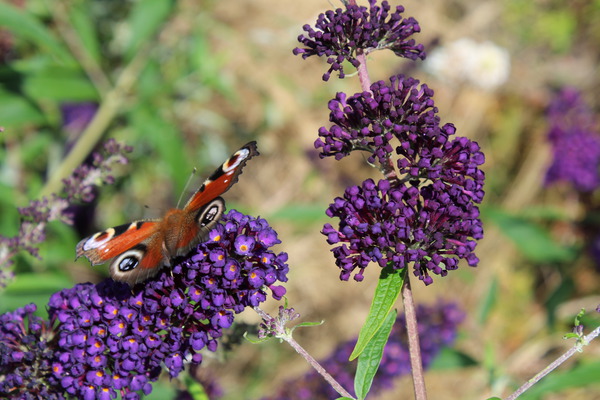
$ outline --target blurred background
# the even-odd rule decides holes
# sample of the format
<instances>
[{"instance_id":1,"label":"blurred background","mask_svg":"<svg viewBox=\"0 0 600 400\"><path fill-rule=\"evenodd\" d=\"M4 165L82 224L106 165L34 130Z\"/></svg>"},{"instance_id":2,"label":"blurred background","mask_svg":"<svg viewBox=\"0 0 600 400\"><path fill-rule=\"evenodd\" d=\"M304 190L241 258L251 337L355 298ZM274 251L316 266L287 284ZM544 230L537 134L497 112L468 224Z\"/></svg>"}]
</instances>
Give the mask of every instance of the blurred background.
<instances>
[{"instance_id":1,"label":"blurred background","mask_svg":"<svg viewBox=\"0 0 600 400\"><path fill-rule=\"evenodd\" d=\"M20 217L17 210L55 187L59 166L93 119L99 132L79 158L81 162L108 137L134 147L129 164L114 169L115 184L98 189L95 203L78 208L75 227L51 222L38 259L22 253L14 261L15 278L0 295L0 313L35 301L42 311L50 294L75 283L105 279L107 267L90 267L86 260L73 261L76 242L88 234L137 219L157 217L198 186L184 187L195 166L200 182L238 148L255 139L262 155L248 163L239 182L226 196L228 207L266 218L282 240L277 250L289 253L288 300L305 321L325 321L321 327L296 330L295 337L317 360L327 356L335 346L356 336L366 316L380 269L374 265L366 270L364 282L340 282L330 247L319 232L326 221L325 208L349 186L380 175L357 153L338 162L320 158L313 146L319 127L329 126L327 103L339 90L351 95L361 89L357 78L320 80L327 67L325 60L292 56L302 26L333 6L326 0L285 1L117 0L0 0L0 124L4 129L0 151L0 235L17 235ZM432 304L440 300L455 301L467 315L461 326L452 361L436 363L426 376L430 398L473 399L507 395L575 343L562 339L582 306L591 313L599 303L600 260L593 257L600 224L598 190L577 190L567 179L547 183L546 172L560 152L549 140L548 108L563 88L576 91L596 122L589 128L598 136L600 20L600 0L515 0L434 0L403 2L404 16L417 18L423 31L414 38L424 45L429 59L415 62L397 58L390 52L372 53L368 66L372 82L400 73L411 75L432 88L442 123L455 123L457 134L477 141L486 155L486 197L481 208L486 233L476 252L481 261L476 269L465 265L428 287L413 283L417 303ZM290 347L274 342L255 346L244 341L230 353L207 357L202 366L218 379L227 399L256 399L273 391L280 384L306 372L309 368ZM549 377L555 384L532 399L600 399L600 346L595 342ZM412 382L405 376L373 399L412 398ZM165 379L148 398L164 398L179 384ZM255 313L245 312L235 321L258 323ZM587 330L597 327L598 317L584 318ZM597 173L598 164L590 163L591 174Z\"/></svg>"}]
</instances>

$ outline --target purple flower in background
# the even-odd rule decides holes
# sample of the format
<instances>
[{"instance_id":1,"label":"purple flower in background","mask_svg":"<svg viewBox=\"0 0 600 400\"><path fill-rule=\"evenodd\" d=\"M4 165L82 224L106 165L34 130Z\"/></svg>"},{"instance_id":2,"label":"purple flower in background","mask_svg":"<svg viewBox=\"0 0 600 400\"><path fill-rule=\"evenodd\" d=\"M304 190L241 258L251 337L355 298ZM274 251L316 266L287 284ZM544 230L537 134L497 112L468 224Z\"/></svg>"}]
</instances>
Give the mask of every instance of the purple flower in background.
<instances>
[{"instance_id":1,"label":"purple flower in background","mask_svg":"<svg viewBox=\"0 0 600 400\"><path fill-rule=\"evenodd\" d=\"M339 77L344 79L345 75L342 63L346 60L358 69L359 63L356 56L361 53L367 54L376 50L390 49L398 56L414 60L418 58L425 59L423 45L417 45L413 39L408 38L421 30L415 18L402 18L403 6L397 6L395 11L390 13L391 7L387 1L383 1L379 7L376 0L369 0L369 8L352 4L347 4L345 9L338 8L319 15L314 27L307 24L302 27L306 34L299 35L298 40L304 47L294 49L293 53L297 55L301 54L304 59L314 55L327 57L327 62L331 66L323 76L323 80L328 81L333 71L339 71Z\"/></svg>"},{"instance_id":2,"label":"purple flower in background","mask_svg":"<svg viewBox=\"0 0 600 400\"><path fill-rule=\"evenodd\" d=\"M583 192L590 192L600 187L600 133L598 129L598 122L592 110L585 104L579 92L572 88L565 88L554 98L548 108L547 117L550 125L548 133L548 138L552 146L554 158L546 173L545 186L561 181L570 182L576 190Z\"/></svg>"},{"instance_id":3,"label":"purple flower in background","mask_svg":"<svg viewBox=\"0 0 600 400\"><path fill-rule=\"evenodd\" d=\"M63 128L71 134L78 134L84 131L84 130L94 117L98 109L98 104L94 102L79 102L75 103L62 103L60 106L61 115L62 115Z\"/></svg>"},{"instance_id":4,"label":"purple flower in background","mask_svg":"<svg viewBox=\"0 0 600 400\"><path fill-rule=\"evenodd\" d=\"M458 325L464 318L464 314L455 303L441 303L431 306L417 306L418 328L422 338L420 342L422 360L424 368L428 368L441 349L451 346L456 338ZM383 391L392 388L396 379L410 372L410 359L406 335L404 315L400 315L397 319L385 348L379 369L375 376L370 394L377 395ZM286 382L275 395L266 398L263 400L324 400L335 399L340 397L323 378L317 372L310 372L295 380ZM348 359L357 340L351 340L341 345L326 359L319 363L343 386L352 393L353 382L355 373L355 363L348 363Z\"/></svg>"},{"instance_id":5,"label":"purple flower in background","mask_svg":"<svg viewBox=\"0 0 600 400\"><path fill-rule=\"evenodd\" d=\"M94 189L98 185L114 183L114 177L110 174L113 164L124 164L128 162L126 154L131 152L133 148L118 143L113 138L103 144L102 152L93 153L93 165L82 165L76 168L70 176L63 180L63 190L61 195L53 194L49 197L45 197L40 200L32 200L28 206L18 209L22 219L18 235L13 237L7 237L0 235L0 288L5 284L6 276L4 269L11 265L13 256L21 250L28 251L33 257L38 257L37 245L45 240L45 228L47 223L54 220L59 220L67 224L72 224L71 205L81 202L90 202L95 198Z\"/></svg>"},{"instance_id":6,"label":"purple flower in background","mask_svg":"<svg viewBox=\"0 0 600 400\"><path fill-rule=\"evenodd\" d=\"M97 285L81 284L54 294L48 303L49 323L39 320L23 311L5 314L0 332L0 375L7 377L1 382L0 395L17 397L26 393L52 398L63 398L68 394L78 398L116 398L117 394L129 399L139 398L139 393L149 394L152 389L151 383L157 379L164 364L172 377L176 377L184 368L184 359L196 365L202 362L202 350L215 351L223 330L231 325L234 315L249 306L257 306L267 298L267 289L271 287L273 297L280 299L285 290L273 282L287 282L287 254L276 254L256 239L259 235L274 238L269 244L277 244L276 234L264 219L256 219L232 210L222 217L223 225L217 225L206 242L201 243L187 257L178 259L174 266L148 281L131 289L126 285L107 280ZM223 275L223 264L213 262L213 252L235 263L240 268L234 280ZM255 246L240 255L235 241L238 236L244 236L244 244L254 239ZM258 287L251 276L258 273L274 277L271 283ZM29 318L29 329L35 328L33 337L23 329L25 316ZM21 356L19 352L29 344L35 348Z\"/></svg>"}]
</instances>

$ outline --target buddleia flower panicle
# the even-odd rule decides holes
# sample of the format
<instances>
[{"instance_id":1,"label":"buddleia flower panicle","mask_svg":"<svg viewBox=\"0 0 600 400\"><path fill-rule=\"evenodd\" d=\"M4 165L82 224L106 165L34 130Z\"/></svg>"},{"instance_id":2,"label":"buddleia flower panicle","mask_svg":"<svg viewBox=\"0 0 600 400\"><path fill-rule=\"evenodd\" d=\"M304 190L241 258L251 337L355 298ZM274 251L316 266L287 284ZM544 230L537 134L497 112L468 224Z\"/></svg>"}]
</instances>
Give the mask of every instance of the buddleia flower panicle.
<instances>
[{"instance_id":1,"label":"buddleia flower panicle","mask_svg":"<svg viewBox=\"0 0 600 400\"><path fill-rule=\"evenodd\" d=\"M551 144L553 153L553 161L546 173L544 184L548 185L562 181L570 183L575 189L581 192L590 192L600 187L600 126L598 120L593 111L584 101L578 91L572 88L563 88L548 106L547 119L549 123L548 138Z\"/></svg>"},{"instance_id":2,"label":"buddleia flower panicle","mask_svg":"<svg viewBox=\"0 0 600 400\"><path fill-rule=\"evenodd\" d=\"M347 188L343 198L337 197L327 210L327 216L340 218L339 229L327 223L322 232L327 238L328 244L338 244L332 251L340 271L340 279L347 280L354 274L354 280L362 281L365 268L372 262L377 262L381 268L388 266L398 270L412 265L414 275L427 285L434 281L431 275L446 276L448 271L457 269L459 259L466 259L470 266L476 266L479 260L474 253L477 239L482 239L483 231L478 208L470 202L458 205L444 186L427 185L420 188L409 185L391 186L388 180L380 180L377 184L370 178L360 185Z\"/></svg>"},{"instance_id":3,"label":"buddleia flower panicle","mask_svg":"<svg viewBox=\"0 0 600 400\"><path fill-rule=\"evenodd\" d=\"M329 102L328 107L330 111L329 119L334 124L328 129L322 126L319 130L319 137L315 142L315 148L320 149L320 158L332 156L338 161L354 150L363 150L371 153L368 160L371 164L377 161L383 163L394 154L394 142L401 141L397 150L413 157L418 157L420 147L440 145L447 139L448 134L439 128L438 108L434 107L433 92L426 84L419 86L418 80L402 75L390 77L390 84L380 80L371 85L370 92L357 93L350 97L343 93L337 93L336 97Z\"/></svg>"},{"instance_id":4,"label":"buddleia flower panicle","mask_svg":"<svg viewBox=\"0 0 600 400\"><path fill-rule=\"evenodd\" d=\"M355 281L362 281L364 269L372 262L400 269L412 264L416 276L426 284L434 282L430 274L442 276L457 268L459 259L466 259L469 265L476 266L479 260L474 253L477 240L484 236L477 205L483 200L484 174L479 167L486 160L477 143L463 137L455 137L455 127L451 124L441 125L432 97L433 91L416 80L399 75L391 78L389 84L379 80L371 86L372 92L359 93L347 99L341 92L330 103L330 119L334 125L329 129L321 128L314 147L321 150L321 157L332 156L339 160L355 150L365 150L370 153L369 162L379 162L383 168L396 158L397 176L377 182L369 178L361 185L348 188L343 197L337 197L327 210L327 216L340 218L339 229L327 223L322 232L331 244L341 244L332 250L340 271L340 279L347 280L353 273Z\"/></svg>"},{"instance_id":5,"label":"buddleia flower panicle","mask_svg":"<svg viewBox=\"0 0 600 400\"><path fill-rule=\"evenodd\" d=\"M53 194L40 200L32 200L29 205L18 209L22 219L18 235L13 237L7 237L0 235L0 288L6 280L2 279L3 274L7 275L6 269L12 264L11 258L18 252L23 250L35 257L39 257L37 245L45 240L46 223L57 220L67 224L72 224L71 205L83 202L91 202L95 197L94 189L98 186L113 183L115 178L111 175L112 167L117 164L124 164L128 163L127 154L132 151L132 147L120 144L112 138L104 143L102 151L93 153L91 165L85 164L77 167L69 177L63 180L63 189L61 194Z\"/></svg>"},{"instance_id":6,"label":"buddleia flower panicle","mask_svg":"<svg viewBox=\"0 0 600 400\"><path fill-rule=\"evenodd\" d=\"M197 365L203 361L201 351L216 351L217 340L232 323L235 315L248 307L254 307L265 301L269 292L277 300L285 294L285 288L276 283L287 281L287 254L273 252L270 248L279 242L276 233L264 219L250 217L233 210L223 216L222 223L210 231L209 238L185 257L176 260L172 269L165 269L159 275L133 288L109 279L97 285L81 284L54 294L48 304L49 322L45 324L34 319L33 326L47 326L46 330L37 328L33 340L23 326L23 312L4 314L0 340L0 375L5 377L0 384L0 397L23 398L42 396L49 398L114 399L119 395L124 399L139 399L140 393L149 394L164 365L172 378L178 376L188 362ZM15 353L28 348L27 363L15 364Z\"/></svg>"},{"instance_id":7,"label":"buddleia flower panicle","mask_svg":"<svg viewBox=\"0 0 600 400\"><path fill-rule=\"evenodd\" d=\"M418 58L425 59L424 45L416 44L415 40L410 38L414 33L421 32L417 21L413 18L403 18L404 7L398 5L393 13L388 2L384 1L377 5L377 0L369 0L369 8L352 4L346 4L345 9L340 8L320 14L314 26L304 25L303 29L306 33L299 36L298 40L304 47L295 48L292 52L296 55L302 55L303 59L313 56L325 56L330 67L323 77L323 81L328 81L332 72L338 71L340 79L345 77L343 62L347 61L358 69L359 63L357 55L361 53L366 55L376 50L390 49L398 56L414 60Z\"/></svg>"},{"instance_id":8,"label":"buddleia flower panicle","mask_svg":"<svg viewBox=\"0 0 600 400\"><path fill-rule=\"evenodd\" d=\"M440 303L429 306L421 305L417 306L418 324L418 330L422 338L420 342L422 363L424 368L428 368L434 359L443 348L452 346L456 340L458 327L464 318L464 314L455 303ZM398 316L384 350L379 368L374 378L370 392L371 395L380 395L386 390L390 390L399 377L409 374L411 369L404 314ZM338 398L339 394L314 370L297 379L285 382L275 394L262 400L325 400ZM348 389L352 388L356 371L356 364L347 362L353 350L356 343L355 339L344 343L337 347L328 358L319 362L342 386Z\"/></svg>"}]
</instances>

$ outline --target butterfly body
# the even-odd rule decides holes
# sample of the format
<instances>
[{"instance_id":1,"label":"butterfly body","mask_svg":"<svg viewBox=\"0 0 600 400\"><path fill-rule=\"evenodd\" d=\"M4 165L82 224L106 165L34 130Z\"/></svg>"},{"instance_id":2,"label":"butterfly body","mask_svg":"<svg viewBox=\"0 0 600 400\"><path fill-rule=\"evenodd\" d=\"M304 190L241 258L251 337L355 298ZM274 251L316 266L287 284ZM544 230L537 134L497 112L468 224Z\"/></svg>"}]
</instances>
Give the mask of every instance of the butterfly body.
<instances>
[{"instance_id":1,"label":"butterfly body","mask_svg":"<svg viewBox=\"0 0 600 400\"><path fill-rule=\"evenodd\" d=\"M247 160L258 154L255 142L250 142L235 153L210 176L190 199L183 209L170 209L161 220L138 221L104 230L82 240L76 246L77 258L84 256L94 265L110 262L110 273L112 278L119 281L127 282L130 286L143 281L156 274L162 266L169 266L172 258L183 255L205 238L209 231L218 221L225 209L225 202L220 196L235 183Z\"/></svg>"}]
</instances>

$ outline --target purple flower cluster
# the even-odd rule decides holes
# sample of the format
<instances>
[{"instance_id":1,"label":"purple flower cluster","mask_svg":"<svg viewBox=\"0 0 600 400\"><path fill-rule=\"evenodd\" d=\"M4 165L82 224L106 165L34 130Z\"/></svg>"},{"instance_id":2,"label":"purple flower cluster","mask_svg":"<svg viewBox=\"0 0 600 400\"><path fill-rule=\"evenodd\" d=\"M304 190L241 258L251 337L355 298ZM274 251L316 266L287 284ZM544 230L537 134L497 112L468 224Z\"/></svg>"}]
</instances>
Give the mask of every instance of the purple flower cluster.
<instances>
[{"instance_id":1,"label":"purple flower cluster","mask_svg":"<svg viewBox=\"0 0 600 400\"><path fill-rule=\"evenodd\" d=\"M579 92L571 88L564 88L551 103L548 109L548 119L550 126L548 134L548 138L552 146L554 158L552 163L546 172L545 183L547 185L562 181L570 182L576 190L583 192L590 192L600 187L600 135L598 122L592 110L585 104Z\"/></svg>"},{"instance_id":2,"label":"purple flower cluster","mask_svg":"<svg viewBox=\"0 0 600 400\"><path fill-rule=\"evenodd\" d=\"M72 224L71 205L78 202L90 202L95 198L94 187L104 184L112 184L115 180L110 173L112 165L128 163L126 154L131 152L133 148L118 143L113 138L103 144L103 151L93 153L93 161L91 165L82 165L75 169L69 178L63 180L64 185L62 195L52 194L49 198L45 197L40 200L32 200L28 206L17 209L22 218L18 236L8 237L0 235L0 287L3 286L3 269L11 265L11 259L18 251L25 250L35 257L38 257L37 245L45 240L45 229L48 222L55 220L59 220L67 224Z\"/></svg>"},{"instance_id":3,"label":"purple flower cluster","mask_svg":"<svg viewBox=\"0 0 600 400\"><path fill-rule=\"evenodd\" d=\"M420 343L422 360L424 368L428 368L442 348L451 346L456 339L457 327L464 318L464 314L455 303L442 303L432 306L425 306L421 305L417 306L418 328L421 338ZM395 380L404 375L409 374L411 368L405 326L405 315L400 315L397 319L385 348L379 369L375 376L370 394L376 395L387 389L392 388ZM296 380L286 382L276 394L263 400L308 400L321 400L335 399L339 396L323 378L316 372L311 372ZM348 390L353 387L353 380L356 368L354 363L347 362L357 340L352 340L341 345L325 360L320 363L332 376Z\"/></svg>"},{"instance_id":4,"label":"purple flower cluster","mask_svg":"<svg viewBox=\"0 0 600 400\"><path fill-rule=\"evenodd\" d=\"M65 398L65 396L57 395L47 384L47 379L51 377L51 365L54 353L50 344L53 338L54 334L49 323L34 315L37 308L33 303L22 308L0 315L0 397L15 399L34 399L43 398L51 400ZM26 391L19 389L26 387Z\"/></svg>"},{"instance_id":5,"label":"purple flower cluster","mask_svg":"<svg viewBox=\"0 0 600 400\"><path fill-rule=\"evenodd\" d=\"M262 219L255 219L233 210L222 217L223 224L218 225L209 233L209 238L187 256L143 285L137 285L132 289L127 285L107 280L97 285L81 284L53 295L49 302L50 326L54 327L50 335L40 340L42 348L49 348L50 353L31 374L25 374L10 363L12 354L22 346L21 340L3 334L0 338L1 359L0 374L6 376L5 382L12 382L0 388L0 396L9 395L16 399L30 392L34 398L41 392L31 392L32 387L42 386L57 398L72 396L82 399L114 399L119 395L124 399L138 399L140 392L147 394L152 390L151 382L157 380L163 364L167 369L171 377L175 377L184 369L184 362L201 363L203 349L214 351L223 330L232 324L234 316L246 307L257 306L267 298L267 287L274 298L281 299L286 289L274 283L287 281L287 254L274 252L268 249L279 242L276 232ZM37 359L43 354L35 351L30 358Z\"/></svg>"},{"instance_id":6,"label":"purple flower cluster","mask_svg":"<svg viewBox=\"0 0 600 400\"><path fill-rule=\"evenodd\" d=\"M325 224L323 232L330 244L343 243L332 250L336 260L336 264L340 269L340 279L347 281L353 272L355 281L362 281L364 269L372 262L377 262L382 268L390 264L395 269L401 269L412 263L415 275L427 285L433 282L430 273L441 276L446 276L449 270L457 269L459 259L466 259L469 265L476 266L479 260L473 252L477 242L471 239L479 239L484 236L478 208L468 201L461 206L448 192L447 188L436 189L433 184L423 187L405 186L391 187L390 182L386 180L380 180L378 184L369 178L360 186L347 187L343 198L336 198L327 211L327 216L340 218L339 229L333 228L331 224Z\"/></svg>"},{"instance_id":7,"label":"purple flower cluster","mask_svg":"<svg viewBox=\"0 0 600 400\"><path fill-rule=\"evenodd\" d=\"M424 59L425 55L423 45L417 45L413 39L408 38L421 30L415 18L402 18L403 6L397 6L395 11L390 13L391 7L387 1L383 1L380 6L376 5L377 0L369 0L370 8L353 4L346 4L346 9L329 10L324 14L320 14L314 26L304 25L303 29L307 34L300 35L297 40L306 47L294 49L293 53L297 55L301 54L304 59L314 55L327 57L327 63L331 65L329 69L323 76L323 80L328 81L333 71L339 71L339 78L345 78L342 62L347 61L358 69L359 63L357 55L361 53L366 54L376 50L391 49L396 55L414 60L418 58Z\"/></svg>"},{"instance_id":8,"label":"purple flower cluster","mask_svg":"<svg viewBox=\"0 0 600 400\"><path fill-rule=\"evenodd\" d=\"M370 162L378 162L393 173L377 184L369 179L361 185L348 188L342 198L336 198L327 211L328 216L340 218L339 230L326 223L323 231L330 244L344 243L333 250L337 265L341 268L341 279L347 280L355 269L360 269L353 279L360 281L366 266L371 262L378 262L381 267L390 265L399 270L412 262L415 274L426 284L432 283L431 273L442 276L457 268L459 259L466 259L469 265L476 266L479 259L473 254L477 239L484 237L477 204L483 200L484 173L478 168L486 160L477 143L463 137L453 137L456 128L451 124L441 125L432 97L434 93L425 85L420 86L417 80L399 75L391 78L389 85L382 81L374 83L371 88L372 92L358 93L348 99L342 92L329 103L330 119L334 124L330 129L321 128L314 147L322 150L320 157L333 156L339 160L354 150L365 150L371 153ZM396 165L400 179L390 167L394 154L399 156Z\"/></svg>"}]
</instances>

